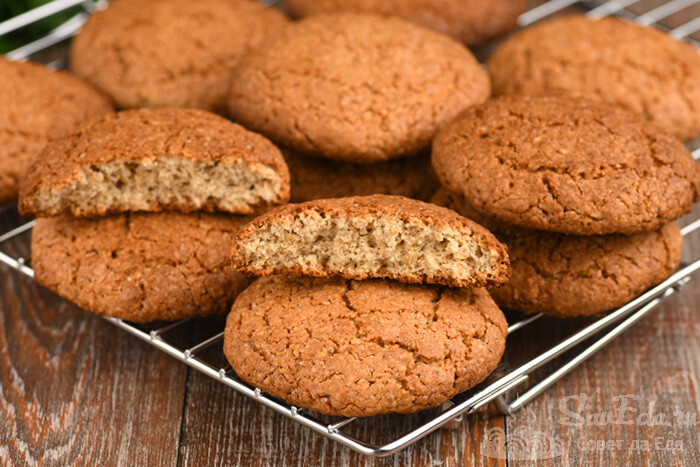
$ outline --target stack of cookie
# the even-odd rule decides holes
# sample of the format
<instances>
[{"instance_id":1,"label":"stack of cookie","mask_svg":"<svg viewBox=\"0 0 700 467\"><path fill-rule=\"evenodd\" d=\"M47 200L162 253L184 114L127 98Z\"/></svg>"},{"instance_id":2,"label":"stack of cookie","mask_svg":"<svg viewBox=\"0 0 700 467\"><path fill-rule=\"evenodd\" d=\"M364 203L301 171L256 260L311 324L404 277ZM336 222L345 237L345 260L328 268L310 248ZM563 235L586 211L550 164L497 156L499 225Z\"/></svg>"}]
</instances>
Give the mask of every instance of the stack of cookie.
<instances>
[{"instance_id":1,"label":"stack of cookie","mask_svg":"<svg viewBox=\"0 0 700 467\"><path fill-rule=\"evenodd\" d=\"M468 106L485 101L491 92L488 76L467 48L451 38L400 19L366 14L317 14L291 24L266 40L251 53L244 57L233 76L228 99L230 116L247 127L268 137L285 150L292 177L291 201L385 193L425 199L438 187L429 163L428 150L436 131Z\"/></svg>"},{"instance_id":2,"label":"stack of cookie","mask_svg":"<svg viewBox=\"0 0 700 467\"><path fill-rule=\"evenodd\" d=\"M700 168L684 145L672 136L634 114L614 105L560 94L534 97L518 96L496 98L469 109L439 133L433 144L433 165L445 189L435 197L434 202L449 206L491 228L508 247L512 265L511 279L505 286L494 291L494 298L502 306L528 312L539 312L562 317L594 314L621 305L670 275L679 264L682 238L675 220L689 210L700 194Z\"/></svg>"},{"instance_id":3,"label":"stack of cookie","mask_svg":"<svg viewBox=\"0 0 700 467\"><path fill-rule=\"evenodd\" d=\"M265 138L206 111L175 109L142 109L109 114L49 143L34 163L22 185L19 208L22 214L39 217L32 235L33 266L37 282L91 312L138 322L179 319L225 312L248 281L231 266L228 254L232 238L256 210L288 201L289 173L279 150Z\"/></svg>"},{"instance_id":4,"label":"stack of cookie","mask_svg":"<svg viewBox=\"0 0 700 467\"><path fill-rule=\"evenodd\" d=\"M364 197L330 199L283 206L265 213L240 231L233 246L233 263L243 272L263 276L251 284L236 300L227 321L223 351L237 374L249 383L292 404L331 415L364 416L390 412L409 413L436 406L485 379L495 368L503 354L508 323L483 286L495 286L506 282L509 269L505 248L484 228L450 210L399 196L376 195Z\"/></svg>"}]
</instances>

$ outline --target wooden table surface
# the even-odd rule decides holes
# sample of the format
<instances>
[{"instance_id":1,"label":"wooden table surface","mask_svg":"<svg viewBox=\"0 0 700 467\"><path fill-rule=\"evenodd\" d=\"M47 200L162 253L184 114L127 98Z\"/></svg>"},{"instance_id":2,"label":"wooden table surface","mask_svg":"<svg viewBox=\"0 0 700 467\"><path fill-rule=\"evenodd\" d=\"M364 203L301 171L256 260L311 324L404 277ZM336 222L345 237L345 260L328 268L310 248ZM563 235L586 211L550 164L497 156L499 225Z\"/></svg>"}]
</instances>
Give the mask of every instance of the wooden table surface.
<instances>
[{"instance_id":1,"label":"wooden table surface","mask_svg":"<svg viewBox=\"0 0 700 467\"><path fill-rule=\"evenodd\" d=\"M351 463L375 465L505 465L503 443L526 443L530 449L539 435L555 439L563 448L558 456L541 461L549 465L700 465L700 447L698 417L700 402L700 291L697 278L631 329L515 415L504 417L492 409L465 417L463 424L440 430L397 455L381 459L364 458L324 438L174 360L100 318L81 311L11 269L0 266L0 465L331 465ZM571 322L551 319L513 335L507 343L512 352L524 355L564 336ZM700 257L700 232L685 243L684 259ZM28 255L26 238L3 246L3 251ZM507 463L518 465L542 454L534 448L528 453L521 452ZM628 407L616 421L601 418L586 420L603 412L619 411L625 401ZM486 436L494 428L505 436ZM5 232L11 222L3 219L0 225ZM197 333L196 326L182 333ZM373 430L387 429L379 424Z\"/></svg>"}]
</instances>

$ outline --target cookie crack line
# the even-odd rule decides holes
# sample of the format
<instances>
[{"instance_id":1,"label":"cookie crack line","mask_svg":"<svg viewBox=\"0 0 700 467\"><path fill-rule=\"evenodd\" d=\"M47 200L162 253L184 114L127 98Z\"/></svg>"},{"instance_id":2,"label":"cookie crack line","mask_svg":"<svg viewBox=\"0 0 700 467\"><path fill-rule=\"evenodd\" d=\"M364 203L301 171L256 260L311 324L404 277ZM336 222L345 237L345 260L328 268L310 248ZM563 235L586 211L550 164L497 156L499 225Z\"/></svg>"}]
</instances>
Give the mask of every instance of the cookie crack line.
<instances>
[{"instance_id":1,"label":"cookie crack line","mask_svg":"<svg viewBox=\"0 0 700 467\"><path fill-rule=\"evenodd\" d=\"M348 295L351 292L352 280L345 280L345 289L342 296L342 299L346 307L355 314L352 320L355 327L356 338L367 342L374 343L383 349L390 345L398 348L411 355L413 361L407 364L403 376L399 377L394 374L389 375L397 382L398 382L404 391L406 396L410 396L414 401L421 396L409 387L408 377L412 375L416 363L422 363L428 365L443 364L445 360L452 359L449 352L442 358L437 357L429 358L421 354L419 350L400 342L379 336L370 337L362 328L357 319L362 313L353 306ZM435 310L445 288L439 287L439 297L433 305ZM369 387L377 383L377 377L367 381ZM457 378L454 376L452 384L454 389L457 383Z\"/></svg>"},{"instance_id":2,"label":"cookie crack line","mask_svg":"<svg viewBox=\"0 0 700 467\"><path fill-rule=\"evenodd\" d=\"M650 173L646 171L641 171L626 164L598 165L597 171L602 173L590 176L582 176L573 172L571 167L559 167L554 165L537 167L536 169L519 164L511 158L504 157L501 153L495 155L495 160L502 166L517 172L530 174L539 173L563 175L570 177L574 181L593 181L605 178L622 170L631 170L639 179L656 179L656 170ZM672 167L673 163L660 158L653 144L655 140L647 131L641 131L646 144L650 151L649 156L655 160L658 168L659 163L662 167ZM550 126L540 118L528 119L521 115L513 114L520 118L521 125L539 123ZM482 134L482 139L490 139L495 146L504 147L503 143L490 134ZM512 149L514 153L520 154L521 152L515 142L508 140L506 146ZM460 132L459 137L463 144L468 144L472 137ZM612 134L615 134L609 127L599 120L591 120ZM581 158L585 161L586 156L582 151ZM500 131L508 131L504 126Z\"/></svg>"},{"instance_id":3,"label":"cookie crack line","mask_svg":"<svg viewBox=\"0 0 700 467\"><path fill-rule=\"evenodd\" d=\"M446 289L443 287L439 287L436 296L431 300L433 305L431 321L435 323L438 319L438 314L439 304L442 299L444 293Z\"/></svg>"},{"instance_id":4,"label":"cookie crack line","mask_svg":"<svg viewBox=\"0 0 700 467\"><path fill-rule=\"evenodd\" d=\"M352 280L345 280L346 287L342 297L344 303L347 308L355 314L352 320L356 330L356 338L369 342L373 342L383 348L392 345L412 355L414 361L430 364L443 362L447 357L442 358L436 357L431 358L421 354L420 350L398 341L379 336L370 337L357 320L361 315L373 313L370 311L364 313L356 309L352 304L348 295L351 291ZM444 287L439 287L439 296L441 298ZM435 311L437 308L437 302L433 302Z\"/></svg>"}]
</instances>

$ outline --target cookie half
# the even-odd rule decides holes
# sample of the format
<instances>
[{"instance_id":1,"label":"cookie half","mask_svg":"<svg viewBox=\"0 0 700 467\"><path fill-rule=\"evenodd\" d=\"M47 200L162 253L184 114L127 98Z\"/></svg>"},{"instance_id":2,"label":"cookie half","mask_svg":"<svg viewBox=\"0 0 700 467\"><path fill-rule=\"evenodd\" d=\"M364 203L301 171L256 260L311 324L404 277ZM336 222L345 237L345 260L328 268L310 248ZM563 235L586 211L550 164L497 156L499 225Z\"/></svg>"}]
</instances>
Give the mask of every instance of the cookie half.
<instances>
[{"instance_id":1,"label":"cookie half","mask_svg":"<svg viewBox=\"0 0 700 467\"><path fill-rule=\"evenodd\" d=\"M482 381L495 369L504 351L507 328L505 317L484 289L452 289L434 286L408 285L386 280L354 281L338 278L290 278L286 276L273 276L257 280L237 298L227 319L224 342L224 353L238 376L257 388L297 406L332 415L361 417L392 412L409 413L436 406Z\"/></svg>"},{"instance_id":2,"label":"cookie half","mask_svg":"<svg viewBox=\"0 0 700 467\"><path fill-rule=\"evenodd\" d=\"M229 98L229 111L233 119L286 147L308 154L351 162L375 162L419 153L428 147L438 128L469 106L484 101L490 93L488 76L467 48L450 38L396 18L354 14L322 14L301 20L280 31L243 59L233 78Z\"/></svg>"},{"instance_id":3,"label":"cookie half","mask_svg":"<svg viewBox=\"0 0 700 467\"><path fill-rule=\"evenodd\" d=\"M477 212L505 223L525 228L580 235L619 233L627 234L658 229L687 212L700 193L700 168L683 143L631 113L610 104L564 95L549 96L509 96L497 98L469 109L441 130L433 143L432 162L441 183L452 192L460 193Z\"/></svg>"},{"instance_id":4,"label":"cookie half","mask_svg":"<svg viewBox=\"0 0 700 467\"><path fill-rule=\"evenodd\" d=\"M683 140L689 140L700 135L700 107L696 103L700 101L700 56L694 46L674 39L663 31L611 17L596 19L583 16L570 16L550 20L526 29L507 40L497 49L488 62L488 70L492 81L494 94L538 94L562 91L616 104L640 115L646 120Z\"/></svg>"},{"instance_id":5,"label":"cookie half","mask_svg":"<svg viewBox=\"0 0 700 467\"><path fill-rule=\"evenodd\" d=\"M204 111L177 109L141 109L121 112L104 117L47 146L29 172L22 188L20 210L24 215L49 216L71 214L75 216L95 216L118 212L174 210L184 212L199 210L248 214L260 207L285 202L289 199L289 172L280 151L268 140L218 116Z\"/></svg>"},{"instance_id":6,"label":"cookie half","mask_svg":"<svg viewBox=\"0 0 700 467\"><path fill-rule=\"evenodd\" d=\"M468 45L479 45L512 29L516 26L517 17L524 11L526 3L524 0L407 0L284 0L284 4L288 7L293 16L302 17L320 13L346 12L369 13L396 16L448 35Z\"/></svg>"},{"instance_id":7,"label":"cookie half","mask_svg":"<svg viewBox=\"0 0 700 467\"><path fill-rule=\"evenodd\" d=\"M673 221L656 231L627 235L576 236L526 230L510 227L484 218L477 213L458 195L442 190L433 198L435 203L449 207L466 216L477 220L490 228L500 240L506 244L511 262L511 273L508 283L490 292L499 306L529 313L539 313L559 317L589 316L621 306L670 276L680 266L682 238L678 225Z\"/></svg>"},{"instance_id":8,"label":"cookie half","mask_svg":"<svg viewBox=\"0 0 700 467\"><path fill-rule=\"evenodd\" d=\"M256 1L234 0L119 0L91 16L71 44L71 67L74 72L113 98L119 108L164 107L199 108L220 113L225 110L229 79L241 57L261 42L268 34L275 33L288 22L279 10L267 7Z\"/></svg>"},{"instance_id":9,"label":"cookie half","mask_svg":"<svg viewBox=\"0 0 700 467\"><path fill-rule=\"evenodd\" d=\"M97 314L138 322L179 319L225 313L237 295L249 282L231 266L226 247L240 228L249 218L216 214L155 213L151 214L126 214L94 219L79 219L68 217L38 219L32 233L32 264L37 282L84 309Z\"/></svg>"},{"instance_id":10,"label":"cookie half","mask_svg":"<svg viewBox=\"0 0 700 467\"><path fill-rule=\"evenodd\" d=\"M428 201L440 184L430 164L430 156L424 155L371 164L357 164L305 156L289 150L283 150L283 154L289 168L291 181L291 202L296 203L319 199L380 194L398 195Z\"/></svg>"},{"instance_id":11,"label":"cookie half","mask_svg":"<svg viewBox=\"0 0 700 467\"><path fill-rule=\"evenodd\" d=\"M18 195L20 182L34 159L41 151L49 140L62 136L93 119L113 111L112 105L107 98L85 83L61 71L52 71L41 65L28 62L19 63L8 60L0 56L0 129L0 203L16 199Z\"/></svg>"},{"instance_id":12,"label":"cookie half","mask_svg":"<svg viewBox=\"0 0 700 467\"><path fill-rule=\"evenodd\" d=\"M240 270L256 275L287 274L326 277L337 275L350 279L387 278L410 283L432 283L458 287L499 285L507 280L509 265L506 250L488 230L450 210L427 203L398 196L374 195L373 196L330 199L283 206L272 210L254 220L238 234L233 249L233 262Z\"/></svg>"}]
</instances>

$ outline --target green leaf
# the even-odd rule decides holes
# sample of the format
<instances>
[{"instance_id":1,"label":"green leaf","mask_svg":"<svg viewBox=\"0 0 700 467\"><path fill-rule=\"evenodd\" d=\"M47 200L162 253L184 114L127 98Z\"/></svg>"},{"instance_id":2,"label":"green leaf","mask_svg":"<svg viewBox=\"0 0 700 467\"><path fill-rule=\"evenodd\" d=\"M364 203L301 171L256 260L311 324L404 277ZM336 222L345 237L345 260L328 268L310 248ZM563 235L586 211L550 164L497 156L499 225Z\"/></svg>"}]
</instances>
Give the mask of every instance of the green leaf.
<instances>
[{"instance_id":1,"label":"green leaf","mask_svg":"<svg viewBox=\"0 0 700 467\"><path fill-rule=\"evenodd\" d=\"M16 32L4 36L0 36L0 53L6 53L16 48L33 41L45 35L71 18L76 14L83 10L81 7L75 7L54 15L43 20L30 25ZM52 0L0 0L0 22L5 21L25 12L50 2Z\"/></svg>"}]
</instances>

